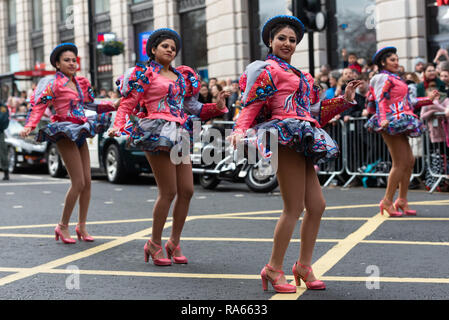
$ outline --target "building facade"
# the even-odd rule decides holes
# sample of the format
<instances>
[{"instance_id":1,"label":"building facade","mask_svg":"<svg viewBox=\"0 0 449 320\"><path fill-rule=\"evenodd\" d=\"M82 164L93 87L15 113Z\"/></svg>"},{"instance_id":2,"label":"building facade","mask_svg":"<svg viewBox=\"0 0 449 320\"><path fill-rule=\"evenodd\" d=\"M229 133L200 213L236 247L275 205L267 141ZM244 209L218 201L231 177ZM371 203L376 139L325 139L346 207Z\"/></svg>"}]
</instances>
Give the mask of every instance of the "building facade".
<instances>
[{"instance_id":1,"label":"building facade","mask_svg":"<svg viewBox=\"0 0 449 320\"><path fill-rule=\"evenodd\" d=\"M51 50L60 42L73 42L79 47L80 69L79 73L90 78L96 88L110 89L114 87L114 80L127 69L142 59L142 46L149 31L167 26L176 30L182 35L182 49L175 61L175 65L184 64L195 67L203 78L237 79L250 61L264 58L266 50L260 38L260 31L266 19L277 14L291 14L291 0L62 0L0 0L0 74L33 69L53 69L48 61ZM431 61L439 47L449 48L449 6L437 6L436 1L428 0L321 0L322 10L327 14L327 29L313 34L315 70L323 64L329 64L333 68L342 68L341 51L344 49L368 60L378 48L389 45L397 46L401 63L407 71L414 68L413 62L418 56ZM124 52L115 56L106 56L98 45L101 34L111 36L124 43ZM299 45L291 63L304 71L309 69L309 43L306 35Z\"/></svg>"}]
</instances>

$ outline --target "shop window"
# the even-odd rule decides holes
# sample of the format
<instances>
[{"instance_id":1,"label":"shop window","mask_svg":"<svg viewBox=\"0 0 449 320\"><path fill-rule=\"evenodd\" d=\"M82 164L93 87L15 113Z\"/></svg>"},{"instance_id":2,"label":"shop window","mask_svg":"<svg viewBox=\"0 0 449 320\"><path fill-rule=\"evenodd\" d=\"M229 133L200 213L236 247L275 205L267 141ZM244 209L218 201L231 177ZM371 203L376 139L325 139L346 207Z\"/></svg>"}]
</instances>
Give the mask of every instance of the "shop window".
<instances>
[{"instance_id":1,"label":"shop window","mask_svg":"<svg viewBox=\"0 0 449 320\"><path fill-rule=\"evenodd\" d=\"M435 1L426 0L426 7L427 35L428 45L427 47L429 60L433 60L438 50L441 48L449 50L449 5L437 6Z\"/></svg>"},{"instance_id":2,"label":"shop window","mask_svg":"<svg viewBox=\"0 0 449 320\"><path fill-rule=\"evenodd\" d=\"M42 17L43 16L42 9L42 0L33 0L32 3L32 10L33 16L32 20L33 26L33 31L42 30L43 26L43 22Z\"/></svg>"},{"instance_id":3,"label":"shop window","mask_svg":"<svg viewBox=\"0 0 449 320\"><path fill-rule=\"evenodd\" d=\"M208 64L207 55L207 38L206 25L205 2L204 0L196 1L186 1L182 0L178 1L181 26L182 33L180 34L182 39L182 48L181 52L182 56L182 63L191 67L198 69L202 69L206 68Z\"/></svg>"},{"instance_id":4,"label":"shop window","mask_svg":"<svg viewBox=\"0 0 449 320\"><path fill-rule=\"evenodd\" d=\"M265 58L268 53L268 49L263 42L261 36L261 31L266 21L270 18L276 15L284 14L288 13L287 9L287 5L280 5L280 1L266 0L248 0L249 8L250 38L251 46L251 60L265 60Z\"/></svg>"},{"instance_id":5,"label":"shop window","mask_svg":"<svg viewBox=\"0 0 449 320\"><path fill-rule=\"evenodd\" d=\"M370 62L372 55L377 51L376 32L376 21L375 16L376 0L326 0L326 7L329 20L329 24L327 29L328 43L328 61L332 68L343 68L342 49L346 49L348 53L355 53L360 58L364 58L366 62Z\"/></svg>"},{"instance_id":6,"label":"shop window","mask_svg":"<svg viewBox=\"0 0 449 320\"><path fill-rule=\"evenodd\" d=\"M16 0L9 0L8 3L8 34L9 36L13 36L16 35L16 26L17 22L16 15Z\"/></svg>"},{"instance_id":7,"label":"shop window","mask_svg":"<svg viewBox=\"0 0 449 320\"><path fill-rule=\"evenodd\" d=\"M73 0L61 0L60 3L60 20L62 23L66 23L68 19L72 19L73 21L73 18L71 18L73 15Z\"/></svg>"},{"instance_id":8,"label":"shop window","mask_svg":"<svg viewBox=\"0 0 449 320\"><path fill-rule=\"evenodd\" d=\"M99 14L107 12L109 12L110 1L108 0L95 0L95 4L94 9L95 7L95 14Z\"/></svg>"}]
</instances>

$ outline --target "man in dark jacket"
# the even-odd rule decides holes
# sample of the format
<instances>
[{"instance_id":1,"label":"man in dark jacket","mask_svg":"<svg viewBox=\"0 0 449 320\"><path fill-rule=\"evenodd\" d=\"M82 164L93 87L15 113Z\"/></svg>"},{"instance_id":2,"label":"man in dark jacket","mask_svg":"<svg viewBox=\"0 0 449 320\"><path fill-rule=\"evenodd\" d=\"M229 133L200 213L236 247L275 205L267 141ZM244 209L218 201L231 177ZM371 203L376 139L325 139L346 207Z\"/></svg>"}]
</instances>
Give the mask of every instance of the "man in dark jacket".
<instances>
[{"instance_id":1,"label":"man in dark jacket","mask_svg":"<svg viewBox=\"0 0 449 320\"><path fill-rule=\"evenodd\" d=\"M3 180L9 180L9 175L8 166L9 168L8 159L8 149L6 145L4 132L7 128L9 124L9 113L8 109L5 105L0 103L0 167L4 173L4 177Z\"/></svg>"}]
</instances>

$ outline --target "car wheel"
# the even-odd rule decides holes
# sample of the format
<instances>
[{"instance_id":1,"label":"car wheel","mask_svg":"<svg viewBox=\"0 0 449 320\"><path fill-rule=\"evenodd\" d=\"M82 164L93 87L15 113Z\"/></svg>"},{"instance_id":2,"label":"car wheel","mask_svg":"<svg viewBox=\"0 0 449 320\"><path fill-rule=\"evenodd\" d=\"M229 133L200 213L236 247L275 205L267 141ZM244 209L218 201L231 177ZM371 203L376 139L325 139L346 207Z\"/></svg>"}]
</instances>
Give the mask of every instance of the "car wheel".
<instances>
[{"instance_id":1,"label":"car wheel","mask_svg":"<svg viewBox=\"0 0 449 320\"><path fill-rule=\"evenodd\" d=\"M8 171L11 173L15 173L18 171L17 162L17 156L16 152L14 148L10 146L8 149L8 156L9 164Z\"/></svg>"},{"instance_id":2,"label":"car wheel","mask_svg":"<svg viewBox=\"0 0 449 320\"><path fill-rule=\"evenodd\" d=\"M62 159L58 152L57 147L55 144L51 144L48 150L47 155L47 165L49 174L53 177L63 177L66 175L66 171L64 167Z\"/></svg>"},{"instance_id":3,"label":"car wheel","mask_svg":"<svg viewBox=\"0 0 449 320\"><path fill-rule=\"evenodd\" d=\"M108 181L112 183L123 183L126 179L126 171L124 166L122 160L119 150L116 144L112 144L106 149L105 162L105 167Z\"/></svg>"}]
</instances>

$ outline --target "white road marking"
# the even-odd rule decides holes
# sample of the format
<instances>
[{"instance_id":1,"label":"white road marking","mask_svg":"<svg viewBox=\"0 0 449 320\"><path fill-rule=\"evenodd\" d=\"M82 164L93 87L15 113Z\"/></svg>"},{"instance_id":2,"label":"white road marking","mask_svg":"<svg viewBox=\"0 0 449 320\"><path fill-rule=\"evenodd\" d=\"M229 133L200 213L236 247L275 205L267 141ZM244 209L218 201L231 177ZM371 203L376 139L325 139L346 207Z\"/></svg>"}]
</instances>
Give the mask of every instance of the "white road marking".
<instances>
[{"instance_id":1,"label":"white road marking","mask_svg":"<svg viewBox=\"0 0 449 320\"><path fill-rule=\"evenodd\" d=\"M40 176L25 175L23 174L19 176L21 177L30 179L39 180L43 180L44 178Z\"/></svg>"},{"instance_id":2,"label":"white road marking","mask_svg":"<svg viewBox=\"0 0 449 320\"><path fill-rule=\"evenodd\" d=\"M71 183L70 180L66 181L67 180L59 180L57 181L51 181L33 182L26 182L8 183L0 183L0 187L5 186L9 187L16 186L24 186L41 185L45 185L64 184L69 184Z\"/></svg>"}]
</instances>

